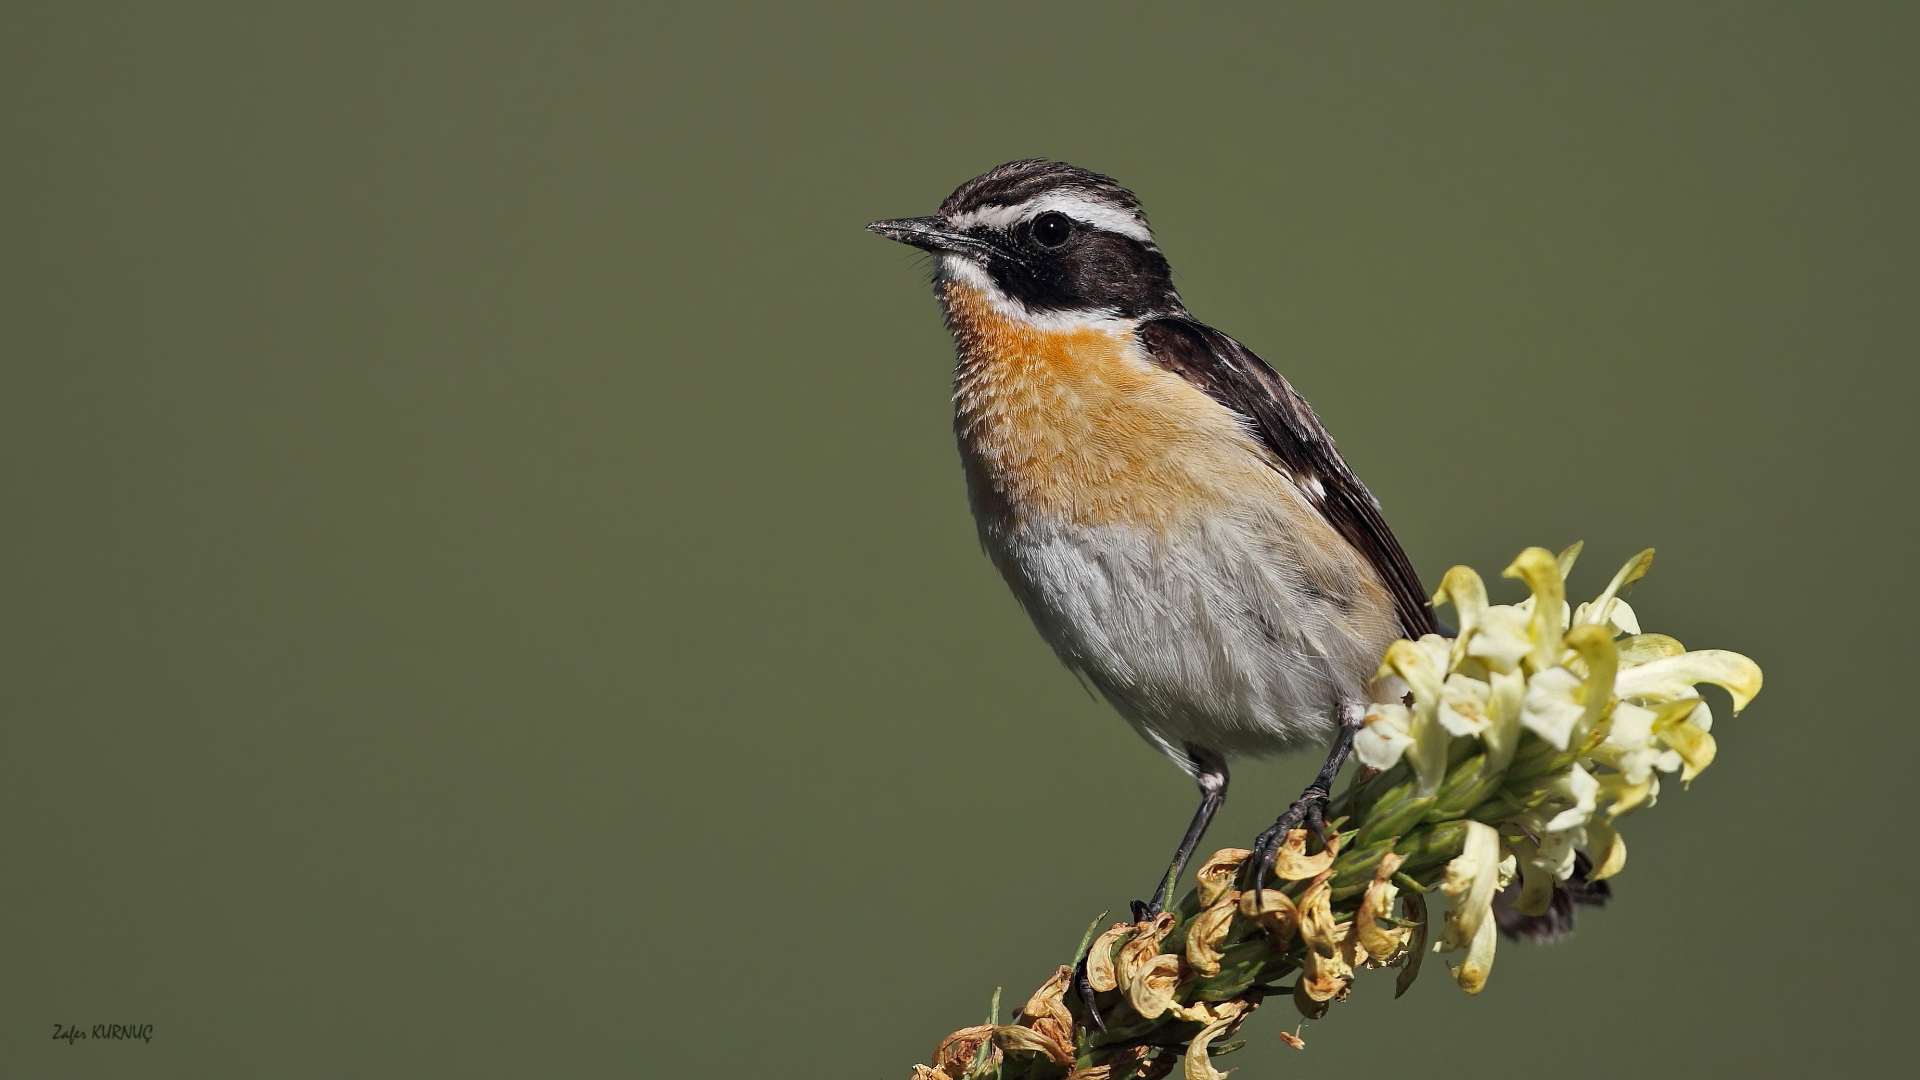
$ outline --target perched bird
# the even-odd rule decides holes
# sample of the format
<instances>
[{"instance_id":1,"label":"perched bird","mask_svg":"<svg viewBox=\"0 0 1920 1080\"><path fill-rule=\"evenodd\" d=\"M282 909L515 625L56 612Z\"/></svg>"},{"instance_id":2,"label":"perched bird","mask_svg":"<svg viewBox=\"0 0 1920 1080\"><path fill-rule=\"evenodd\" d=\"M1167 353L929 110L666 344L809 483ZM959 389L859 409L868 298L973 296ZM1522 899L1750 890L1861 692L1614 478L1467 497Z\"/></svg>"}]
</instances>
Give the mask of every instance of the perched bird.
<instances>
[{"instance_id":1,"label":"perched bird","mask_svg":"<svg viewBox=\"0 0 1920 1080\"><path fill-rule=\"evenodd\" d=\"M1193 318L1183 304L1137 198L1108 176L1038 158L1004 164L959 186L934 216L874 222L870 231L931 253L933 285L956 347L955 424L972 509L984 548L1046 641L1144 737L1196 780L1202 800L1142 915L1158 912L1227 793L1229 758L1331 743L1325 766L1312 784L1255 843L1249 883L1264 882L1279 842L1302 822L1315 827L1366 707L1373 674L1388 643L1437 631L1426 592L1376 502L1342 458L1314 412L1283 378L1239 342Z\"/></svg>"}]
</instances>

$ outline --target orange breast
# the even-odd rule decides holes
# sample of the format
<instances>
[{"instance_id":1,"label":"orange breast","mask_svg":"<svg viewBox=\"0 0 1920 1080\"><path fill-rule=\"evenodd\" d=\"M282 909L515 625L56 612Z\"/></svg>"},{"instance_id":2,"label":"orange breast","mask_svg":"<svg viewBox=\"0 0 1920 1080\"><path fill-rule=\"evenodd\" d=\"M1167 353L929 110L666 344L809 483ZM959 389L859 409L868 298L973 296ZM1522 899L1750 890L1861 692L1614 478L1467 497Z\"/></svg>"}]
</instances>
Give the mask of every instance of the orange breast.
<instances>
[{"instance_id":1,"label":"orange breast","mask_svg":"<svg viewBox=\"0 0 1920 1080\"><path fill-rule=\"evenodd\" d=\"M956 425L977 503L984 513L1037 516L1078 525L1122 523L1153 528L1232 501L1253 498L1268 502L1298 500L1298 494L1266 462L1265 455L1232 414L1182 378L1146 362L1129 331L1090 325L1055 330L1001 314L975 286L949 281L941 293L960 358L955 383Z\"/></svg>"}]
</instances>

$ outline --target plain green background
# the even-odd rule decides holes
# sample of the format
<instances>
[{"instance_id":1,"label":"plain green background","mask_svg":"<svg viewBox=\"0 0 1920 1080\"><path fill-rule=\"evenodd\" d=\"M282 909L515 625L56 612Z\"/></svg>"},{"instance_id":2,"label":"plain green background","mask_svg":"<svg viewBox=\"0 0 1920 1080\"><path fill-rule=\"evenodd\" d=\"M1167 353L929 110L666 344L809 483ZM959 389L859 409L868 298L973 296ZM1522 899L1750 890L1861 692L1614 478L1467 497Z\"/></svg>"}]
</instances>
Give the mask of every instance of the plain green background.
<instances>
[{"instance_id":1,"label":"plain green background","mask_svg":"<svg viewBox=\"0 0 1920 1080\"><path fill-rule=\"evenodd\" d=\"M1746 715L1721 719L1714 770L1625 827L1633 852L1614 905L1557 948L1502 947L1488 990L1468 999L1436 967L1400 1002L1376 976L1287 1052L1272 1033L1298 1020L1278 1001L1250 1021L1239 1076L1631 1077L1844 1074L1903 1067L1912 1005L1915 362L1920 353L1920 16L1904 4L1079 6L7 5L0 17L0 574L1 1073L11 1076L904 1076L1002 984L1016 1002L1065 957L1091 917L1143 892L1190 809L1191 787L1059 669L975 547L948 426L949 351L916 254L861 231L869 219L927 213L959 182L1009 158L1047 155L1111 173L1142 194L1192 310L1264 354L1316 404L1430 583L1459 561L1493 576L1521 546L1587 540L1580 593L1643 545L1661 553L1633 600L1649 628L1758 658L1769 686ZM1297 791L1310 763L1244 764L1212 842L1243 843ZM153 1023L152 1044L52 1042L53 1024Z\"/></svg>"}]
</instances>

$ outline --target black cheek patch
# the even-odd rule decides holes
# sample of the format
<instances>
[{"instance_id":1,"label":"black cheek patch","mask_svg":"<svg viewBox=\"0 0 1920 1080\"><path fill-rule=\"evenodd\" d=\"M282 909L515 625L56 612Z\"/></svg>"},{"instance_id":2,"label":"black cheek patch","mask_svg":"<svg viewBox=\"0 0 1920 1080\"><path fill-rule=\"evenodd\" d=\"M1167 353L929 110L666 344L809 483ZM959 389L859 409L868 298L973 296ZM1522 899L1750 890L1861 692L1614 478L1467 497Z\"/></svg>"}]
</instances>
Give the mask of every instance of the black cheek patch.
<instances>
[{"instance_id":1,"label":"black cheek patch","mask_svg":"<svg viewBox=\"0 0 1920 1080\"><path fill-rule=\"evenodd\" d=\"M1088 231L1059 252L1024 252L1017 256L996 256L988 267L990 275L1012 296L1034 311L1106 309L1126 317L1177 310L1179 301L1171 281L1170 268L1162 255L1135 239L1104 231Z\"/></svg>"}]
</instances>

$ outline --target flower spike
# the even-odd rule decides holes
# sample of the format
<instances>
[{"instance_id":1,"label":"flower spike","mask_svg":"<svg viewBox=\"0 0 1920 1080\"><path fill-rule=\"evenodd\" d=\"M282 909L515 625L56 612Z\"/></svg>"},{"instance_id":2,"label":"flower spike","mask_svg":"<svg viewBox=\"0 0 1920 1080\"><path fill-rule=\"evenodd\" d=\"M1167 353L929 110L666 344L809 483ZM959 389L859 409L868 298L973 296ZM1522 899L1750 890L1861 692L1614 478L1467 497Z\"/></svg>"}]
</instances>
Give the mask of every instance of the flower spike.
<instances>
[{"instance_id":1,"label":"flower spike","mask_svg":"<svg viewBox=\"0 0 1920 1080\"><path fill-rule=\"evenodd\" d=\"M1505 572L1527 583L1531 596L1518 604L1491 605L1482 578L1466 566L1449 569L1433 599L1453 605L1461 628L1452 640L1435 635L1395 642L1385 651L1353 751L1364 768L1328 809L1329 832L1317 841L1308 830L1294 830L1275 856L1273 881L1254 891L1235 888L1246 849L1223 848L1198 866L1193 892L1149 920L1111 925L1090 944L1079 969L1060 967L1007 1025L993 1016L942 1041L930 1066L915 1066L914 1080L1142 1080L1180 1074L1184 1080L1222 1080L1214 1061L1243 1043L1223 1042L1263 1000L1286 995L1304 1018L1316 1019L1348 995L1352 981L1368 968L1399 966L1395 997L1412 985L1425 951L1465 953L1451 973L1463 992L1478 993L1490 975L1497 944L1496 895L1519 916L1547 913L1582 864L1589 884L1617 876L1627 864L1620 819L1656 805L1662 774L1678 774L1683 787L1715 762L1714 713L1696 687L1705 682L1725 688L1739 713L1762 688L1761 670L1747 656L1720 650L1688 651L1670 636L1645 632L1621 595L1651 567L1651 548L1628 560L1597 598L1570 611L1564 581L1581 549L1577 543L1558 555L1529 547ZM1449 902L1436 941L1428 948L1428 899L1437 893Z\"/></svg>"}]
</instances>

